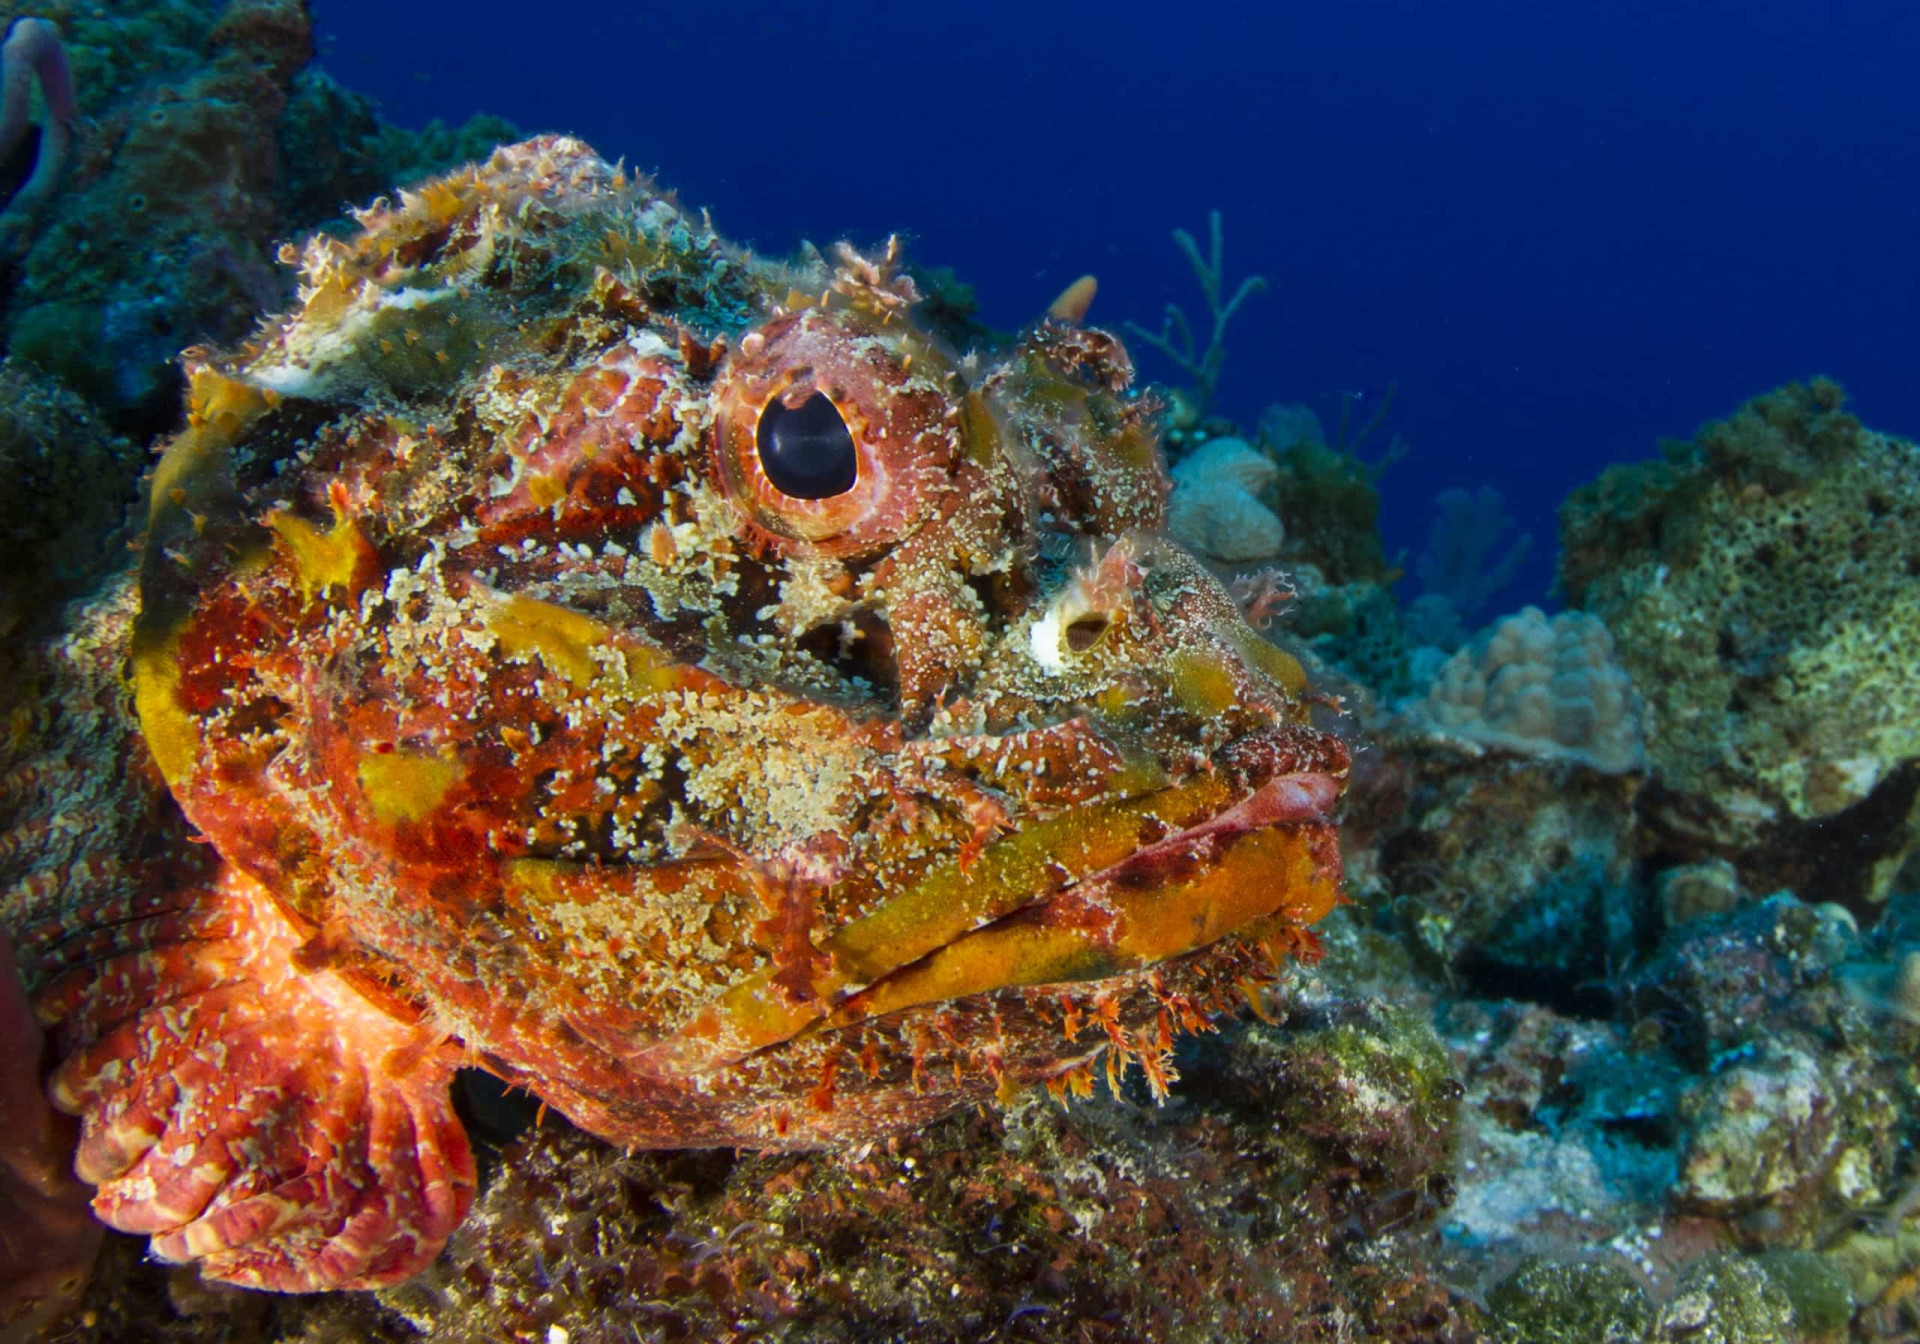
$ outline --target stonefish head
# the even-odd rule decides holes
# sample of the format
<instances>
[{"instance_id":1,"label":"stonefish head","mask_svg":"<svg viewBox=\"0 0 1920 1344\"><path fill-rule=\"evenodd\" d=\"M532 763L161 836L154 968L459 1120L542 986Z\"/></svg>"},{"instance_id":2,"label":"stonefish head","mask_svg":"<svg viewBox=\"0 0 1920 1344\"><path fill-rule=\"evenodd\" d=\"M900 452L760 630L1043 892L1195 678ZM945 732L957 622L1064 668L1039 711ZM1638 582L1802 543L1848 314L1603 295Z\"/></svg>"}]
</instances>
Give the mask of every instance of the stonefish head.
<instances>
[{"instance_id":1,"label":"stonefish head","mask_svg":"<svg viewBox=\"0 0 1920 1344\"><path fill-rule=\"evenodd\" d=\"M915 290L887 254L778 267L750 257L574 141L546 138L364 212L357 235L307 245L299 305L235 354L190 354L190 420L156 470L133 656L136 708L149 752L198 838L173 885L122 908L60 911L65 950L26 967L62 1057L54 1099L85 1119L79 1166L105 1219L221 1279L291 1290L386 1284L419 1269L467 1211L474 1166L447 1093L456 1068L489 1070L617 1144L800 1147L871 1138L1033 1083L1079 1090L1095 1065L1165 1084L1171 1037L1230 1007L1336 900L1337 852L1329 816L1348 768L1341 744L1307 725L1300 667L1254 632L1203 566L1159 535L1166 486L1150 414L1115 338L1052 319L995 356L959 356L915 325Z\"/></svg>"}]
</instances>

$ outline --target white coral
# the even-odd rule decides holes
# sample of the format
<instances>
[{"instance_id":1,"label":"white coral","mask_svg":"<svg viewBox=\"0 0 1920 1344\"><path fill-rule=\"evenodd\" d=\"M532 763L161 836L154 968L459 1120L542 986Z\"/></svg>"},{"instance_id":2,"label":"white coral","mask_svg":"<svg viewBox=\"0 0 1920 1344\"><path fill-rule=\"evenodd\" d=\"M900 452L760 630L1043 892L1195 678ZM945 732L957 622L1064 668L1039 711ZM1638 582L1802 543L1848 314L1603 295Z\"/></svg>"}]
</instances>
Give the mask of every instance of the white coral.
<instances>
[{"instance_id":1,"label":"white coral","mask_svg":"<svg viewBox=\"0 0 1920 1344\"><path fill-rule=\"evenodd\" d=\"M1530 607L1497 623L1444 663L1417 714L1451 735L1525 754L1569 758L1613 774L1644 768L1645 754L1641 701L1626 674L1615 661L1612 638L1600 620L1583 612L1565 612L1549 620L1539 609Z\"/></svg>"},{"instance_id":2,"label":"white coral","mask_svg":"<svg viewBox=\"0 0 1920 1344\"><path fill-rule=\"evenodd\" d=\"M1278 554L1285 538L1282 522L1257 496L1278 476L1278 467L1270 458L1239 438L1220 438L1207 442L1173 468L1167 528L1176 541L1218 561L1239 563L1268 559Z\"/></svg>"}]
</instances>

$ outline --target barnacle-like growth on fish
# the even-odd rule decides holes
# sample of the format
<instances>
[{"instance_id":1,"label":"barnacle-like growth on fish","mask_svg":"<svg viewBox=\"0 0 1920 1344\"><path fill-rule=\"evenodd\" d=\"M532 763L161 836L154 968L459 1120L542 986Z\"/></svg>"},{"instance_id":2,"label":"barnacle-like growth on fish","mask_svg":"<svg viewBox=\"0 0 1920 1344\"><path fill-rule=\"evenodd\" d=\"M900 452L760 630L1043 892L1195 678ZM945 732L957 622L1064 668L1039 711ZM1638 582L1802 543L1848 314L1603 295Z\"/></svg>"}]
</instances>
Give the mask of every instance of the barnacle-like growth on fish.
<instances>
[{"instance_id":1,"label":"barnacle-like growth on fish","mask_svg":"<svg viewBox=\"0 0 1920 1344\"><path fill-rule=\"evenodd\" d=\"M1167 495L1151 418L1116 339L1053 318L987 367L954 358L914 325L895 250L803 273L756 264L573 141L549 138L365 211L357 237L308 245L300 304L236 353L192 357L190 420L157 469L134 662L137 710L155 761L210 857L154 906L89 944L21 942L63 1055L55 1096L85 1119L82 1164L105 1218L232 1282L296 1289L392 1283L424 1264L467 1210L475 1172L446 1090L457 1066L482 1066L621 1145L799 1147L868 1139L1033 1083L1068 1092L1137 1064L1164 1091L1174 1033L1202 1029L1283 958L1313 951L1309 926L1338 899L1333 808L1348 769L1345 748L1307 723L1300 667L1257 635L1205 567L1157 533Z\"/></svg>"}]
</instances>

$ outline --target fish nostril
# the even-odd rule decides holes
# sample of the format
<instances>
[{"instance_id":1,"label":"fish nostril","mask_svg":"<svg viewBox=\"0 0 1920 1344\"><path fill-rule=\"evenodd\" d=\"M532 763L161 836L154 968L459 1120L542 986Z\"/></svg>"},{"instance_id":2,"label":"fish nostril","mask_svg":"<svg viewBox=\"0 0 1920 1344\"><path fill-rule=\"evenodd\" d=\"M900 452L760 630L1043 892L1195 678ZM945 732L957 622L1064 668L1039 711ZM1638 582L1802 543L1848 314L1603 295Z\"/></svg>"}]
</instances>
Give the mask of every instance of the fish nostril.
<instances>
[{"instance_id":1,"label":"fish nostril","mask_svg":"<svg viewBox=\"0 0 1920 1344\"><path fill-rule=\"evenodd\" d=\"M1112 625L1107 614L1095 612L1084 615L1072 621L1064 628L1064 642L1071 652L1084 653L1096 645Z\"/></svg>"},{"instance_id":2,"label":"fish nostril","mask_svg":"<svg viewBox=\"0 0 1920 1344\"><path fill-rule=\"evenodd\" d=\"M889 710L897 710L900 674L890 625L878 612L862 609L851 613L845 620L825 622L798 638L795 645L853 686L861 687Z\"/></svg>"}]
</instances>

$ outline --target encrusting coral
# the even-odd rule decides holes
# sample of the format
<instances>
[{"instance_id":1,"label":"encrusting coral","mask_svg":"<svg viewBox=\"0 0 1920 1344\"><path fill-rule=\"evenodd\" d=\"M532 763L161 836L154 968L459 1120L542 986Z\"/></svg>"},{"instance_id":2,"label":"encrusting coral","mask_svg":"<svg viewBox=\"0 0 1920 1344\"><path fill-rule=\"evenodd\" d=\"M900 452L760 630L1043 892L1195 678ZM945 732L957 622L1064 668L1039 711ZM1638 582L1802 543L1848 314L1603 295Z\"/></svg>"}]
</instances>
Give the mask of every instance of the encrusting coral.
<instances>
[{"instance_id":1,"label":"encrusting coral","mask_svg":"<svg viewBox=\"0 0 1920 1344\"><path fill-rule=\"evenodd\" d=\"M136 591L123 574L66 612L25 602L0 668L13 699L0 741L0 910L76 910L63 935L28 921L22 959L44 1005L120 993L137 1019L154 964L186 998L234 956L250 977L271 921L241 949L222 922L262 911L218 884L223 849L286 893L297 914L330 884L442 864L423 906L454 901L457 945L439 959L503 983L556 948L586 951L568 1051L635 1035L594 1029L607 1003L656 1014L662 938L709 939L731 972L764 952L760 1009L723 1004L725 1030L763 1031L850 987L835 980L848 856L806 845L756 857L749 899L729 903L715 877L860 790L845 783L880 762L863 813L890 880L948 899L978 883L1005 894L1029 858L1040 882L1091 814L1142 837L1166 820L1140 752L1189 750L1271 680L1299 743L1337 732L1360 745L1341 822L1353 902L1316 925L1329 955L1268 982L1268 952L1248 946L1193 996L1178 956L1141 971L1139 996L1046 1003L1049 1048L1106 1049L1118 1086L1094 1099L1016 1098L826 1152L627 1153L548 1113L517 1135L476 1102L472 1073L456 1075L463 1124L477 1139L476 1209L422 1276L374 1294L244 1294L144 1257L147 1241L111 1233L99 1278L59 1339L596 1341L725 1335L806 1340L1831 1341L1909 1334L1920 1237L1909 1157L1920 1033L1920 902L1896 892L1875 921L1757 884L1787 845L1729 841L1701 783L1663 754L1665 716L1641 721L1659 782L1592 731L1598 641L1589 618L1513 617L1499 657L1525 664L1502 701L1496 630L1469 651L1453 690L1394 721L1409 659L1374 521L1375 472L1351 455L1291 432L1254 448L1237 488L1286 522L1281 563L1303 592L1279 638L1310 640L1370 681L1301 670L1242 623L1228 591L1151 534L1166 486L1122 350L1084 325L1088 285L994 353L950 364L892 253L756 260L721 243L668 199L611 228L592 206L491 210L488 169L390 201L305 254L312 307L242 357L195 352L193 418L155 498L142 685L157 742L214 844L191 844L128 718L121 657ZM743 406L778 424L757 383L793 330L750 347L760 303L784 309L806 340L872 322L871 348L972 386L953 431L973 445L1018 435L1041 513L1130 541L1087 555L1070 528L1025 549L977 535L909 574L808 531L821 514L788 516L758 434L739 434ZM876 1053L715 1088L773 1086L787 1125L878 1132L868 1099L1006 1095L1023 1075L1019 1012L929 1018L910 1058ZM84 577L86 539L118 516L91 483L134 472L118 390L92 406L16 361L15 463L45 462L49 444L90 444L4 516L50 575ZM273 943L287 980L220 1009L243 1028L260 1004L307 1016L279 1043L273 1086L328 1098L364 1056L312 1051L314 1017L360 999L396 1011L412 964L359 976L355 920L321 920L304 943ZM1659 586L1723 545L1711 473L1691 466L1633 479L1569 566L1610 603L1609 564ZM1720 470L1766 439L1733 502L1801 500L1865 438L1820 387L1723 436ZM275 157L277 210L337 200L331 184L367 171L358 129L331 152L328 122L366 129L343 92L295 75ZM36 1227L56 1289L76 1265L72 1198L12 1200L22 1170L42 1190L49 1164L0 1126L0 1257ZM154 85L217 15L128 5L60 11L83 86L115 25L148 24ZM1828 817L1897 868L1906 701L1889 700L1873 746L1892 767ZM388 1052L370 1089L400 1077L417 1143L448 1158L438 1193L467 1194L454 1133L422 1087L474 1056ZM1267 827L1175 832L1191 851L1155 850L1154 889L1227 854L1217 889L1259 889L1258 864L1233 867ZM301 7L256 1L229 6L212 48L291 53ZM565 975L454 1007L497 1045L566 993ZM728 738L729 750L654 718L637 764L604 748L663 696L682 723L717 710L759 734ZM903 771L894 739L803 730L934 715L938 754ZM1825 552L1845 585L1882 592L1908 562L1878 539ZM466 691L503 730L383 720L390 707ZM1068 721L1027 734L1046 685L1104 667L1113 674ZM670 891L596 888L625 845L661 856ZM142 1140L161 1092L99 1129L86 1160ZM190 1061L176 1075L233 1124L199 1154L254 1122ZM504 831L454 769L534 800ZM52 226L98 182L86 123ZM487 844L524 842L513 887L486 897ZM0 995L0 1064L20 1064L34 1030ZM1661 659L1623 597L1614 660ZM720 666L790 713L684 680ZM623 329L662 334L626 365L596 359ZM428 688L418 666L467 639L459 671ZM968 881L927 885L922 855L949 852ZM231 1074L259 1081L251 1039L224 1040ZM1086 949L1021 915L1028 950ZM1315 900L1332 901L1330 852L1306 856ZM374 1151L333 1103L334 1151ZM1721 596L1688 577L1693 607L1663 608L1682 625ZM1733 637L1753 693L1769 651ZM721 497L745 501L748 539L733 543ZM770 771L818 796L772 806ZM238 1201L297 1223L315 1204ZM1482 737L1471 721L1506 716L1526 731ZM260 1152L313 1118L279 1114ZM1004 970L1003 947L947 969ZM124 952L150 935L164 942L146 968ZM967 670L969 695L938 695L943 675ZM1249 1000L1272 1021L1208 1015ZM552 369L575 369L564 393L542 396Z\"/></svg>"},{"instance_id":2,"label":"encrusting coral","mask_svg":"<svg viewBox=\"0 0 1920 1344\"><path fill-rule=\"evenodd\" d=\"M1870 903L1884 896L1920 835L1920 688L1911 652L1920 642L1920 447L1861 427L1832 381L1818 379L1757 398L1686 443L1668 443L1662 460L1611 468L1563 506L1561 580L1569 600L1604 620L1618 644L1618 657L1649 702L1657 729L1648 743L1658 794L1649 800L1670 843L1732 859L1761 890L1785 884L1810 897ZM1845 814L1846 826L1821 824Z\"/></svg>"}]
</instances>

